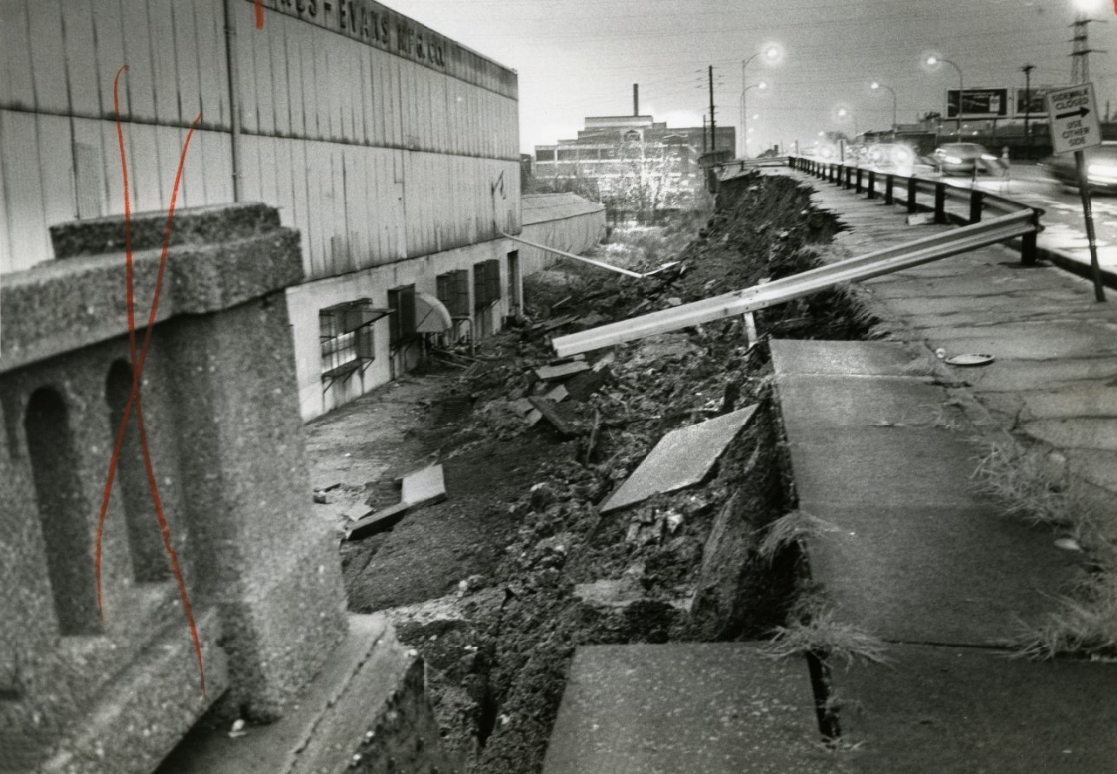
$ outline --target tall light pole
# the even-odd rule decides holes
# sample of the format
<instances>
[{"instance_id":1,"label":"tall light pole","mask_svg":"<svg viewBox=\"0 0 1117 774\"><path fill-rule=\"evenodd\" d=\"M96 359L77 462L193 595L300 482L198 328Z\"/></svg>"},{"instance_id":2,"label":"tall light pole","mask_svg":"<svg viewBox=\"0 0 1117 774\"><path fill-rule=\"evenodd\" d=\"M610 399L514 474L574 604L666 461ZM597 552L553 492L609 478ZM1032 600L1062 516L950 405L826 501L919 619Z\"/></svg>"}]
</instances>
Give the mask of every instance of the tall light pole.
<instances>
[{"instance_id":1,"label":"tall light pole","mask_svg":"<svg viewBox=\"0 0 1117 774\"><path fill-rule=\"evenodd\" d=\"M957 118L958 134L960 138L962 121L964 97L963 74L961 69L952 60L934 56L930 56L925 62L930 66L934 66L941 62L948 64L954 68L958 74L959 82L958 114Z\"/></svg>"},{"instance_id":2,"label":"tall light pole","mask_svg":"<svg viewBox=\"0 0 1117 774\"><path fill-rule=\"evenodd\" d=\"M897 125L897 99L895 91L890 87L875 81L871 83L870 88L874 90L885 89L891 94L892 100L892 140L895 141Z\"/></svg>"},{"instance_id":3,"label":"tall light pole","mask_svg":"<svg viewBox=\"0 0 1117 774\"><path fill-rule=\"evenodd\" d=\"M741 157L747 157L747 146L744 138L747 132L747 117L746 94L747 90L754 87L746 86L746 72L748 64L755 59L762 56L772 62L780 56L780 50L775 46L770 46L762 51L756 53L742 61L741 119ZM758 88L763 89L767 85L760 81Z\"/></svg>"},{"instance_id":4,"label":"tall light pole","mask_svg":"<svg viewBox=\"0 0 1117 774\"><path fill-rule=\"evenodd\" d=\"M741 158L747 157L747 139L748 125L746 107L746 92L751 89L766 90L767 84L764 80L757 83L746 87L741 94L741 104L742 126L741 134L742 146Z\"/></svg>"}]
</instances>

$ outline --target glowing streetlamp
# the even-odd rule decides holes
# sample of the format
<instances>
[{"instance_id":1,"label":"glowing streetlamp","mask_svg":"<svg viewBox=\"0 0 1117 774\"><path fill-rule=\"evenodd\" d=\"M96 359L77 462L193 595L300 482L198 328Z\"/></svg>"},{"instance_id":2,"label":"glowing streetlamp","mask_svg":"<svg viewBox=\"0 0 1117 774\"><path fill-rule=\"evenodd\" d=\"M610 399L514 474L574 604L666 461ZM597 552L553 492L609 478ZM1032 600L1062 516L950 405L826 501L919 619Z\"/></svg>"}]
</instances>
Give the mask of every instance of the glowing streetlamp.
<instances>
[{"instance_id":1,"label":"glowing streetlamp","mask_svg":"<svg viewBox=\"0 0 1117 774\"><path fill-rule=\"evenodd\" d=\"M929 56L926 61L927 65L934 67L941 62L949 65L955 69L958 75L959 81L958 115L957 114L958 133L960 137L962 123L963 111L963 101L964 91L962 70L951 60L935 56Z\"/></svg>"},{"instance_id":2,"label":"glowing streetlamp","mask_svg":"<svg viewBox=\"0 0 1117 774\"><path fill-rule=\"evenodd\" d=\"M746 91L750 88L757 88L764 89L767 85L762 81L754 86L746 86L746 71L748 64L757 58L762 56L770 62L774 62L780 58L781 54L779 47L771 45L747 58L742 61L741 119L742 135L742 156L747 155L747 149L744 142L744 137L747 133Z\"/></svg>"}]
</instances>

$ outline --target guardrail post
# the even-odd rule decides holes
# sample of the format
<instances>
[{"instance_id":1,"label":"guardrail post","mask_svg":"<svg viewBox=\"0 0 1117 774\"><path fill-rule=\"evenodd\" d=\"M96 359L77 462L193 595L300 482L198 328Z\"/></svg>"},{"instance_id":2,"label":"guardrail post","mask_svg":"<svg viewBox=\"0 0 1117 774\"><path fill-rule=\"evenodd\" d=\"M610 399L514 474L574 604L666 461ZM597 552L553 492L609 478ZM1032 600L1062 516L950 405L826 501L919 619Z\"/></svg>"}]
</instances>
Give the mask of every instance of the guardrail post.
<instances>
[{"instance_id":1,"label":"guardrail post","mask_svg":"<svg viewBox=\"0 0 1117 774\"><path fill-rule=\"evenodd\" d=\"M853 185L853 181L852 168L846 167L843 164L844 178L844 188L848 190Z\"/></svg>"},{"instance_id":2,"label":"guardrail post","mask_svg":"<svg viewBox=\"0 0 1117 774\"><path fill-rule=\"evenodd\" d=\"M887 205L893 205L893 176L890 174L886 174L885 179L884 202Z\"/></svg>"},{"instance_id":3,"label":"guardrail post","mask_svg":"<svg viewBox=\"0 0 1117 774\"><path fill-rule=\"evenodd\" d=\"M909 178L907 182L907 211L913 214L916 210L917 181L913 178Z\"/></svg>"},{"instance_id":4,"label":"guardrail post","mask_svg":"<svg viewBox=\"0 0 1117 774\"><path fill-rule=\"evenodd\" d=\"M945 205L946 193L946 184L942 183L935 183L935 190L934 219L935 223L946 223Z\"/></svg>"},{"instance_id":5,"label":"guardrail post","mask_svg":"<svg viewBox=\"0 0 1117 774\"><path fill-rule=\"evenodd\" d=\"M859 166L855 172L855 178L856 182L855 189L856 193L861 193L863 189L863 171Z\"/></svg>"},{"instance_id":6,"label":"guardrail post","mask_svg":"<svg viewBox=\"0 0 1117 774\"><path fill-rule=\"evenodd\" d=\"M1039 214L1036 209L1032 209L1032 216L1031 220L1035 230L1022 236L1021 241L1021 261L1023 266L1035 266L1037 261L1037 238L1039 227Z\"/></svg>"},{"instance_id":7,"label":"guardrail post","mask_svg":"<svg viewBox=\"0 0 1117 774\"><path fill-rule=\"evenodd\" d=\"M875 186L876 182L875 174L875 170L869 170L868 173L867 189L868 193L868 199L874 199L876 196Z\"/></svg>"},{"instance_id":8,"label":"guardrail post","mask_svg":"<svg viewBox=\"0 0 1117 774\"><path fill-rule=\"evenodd\" d=\"M980 223L982 215L984 192L977 190L971 190L969 221L971 223Z\"/></svg>"}]
</instances>

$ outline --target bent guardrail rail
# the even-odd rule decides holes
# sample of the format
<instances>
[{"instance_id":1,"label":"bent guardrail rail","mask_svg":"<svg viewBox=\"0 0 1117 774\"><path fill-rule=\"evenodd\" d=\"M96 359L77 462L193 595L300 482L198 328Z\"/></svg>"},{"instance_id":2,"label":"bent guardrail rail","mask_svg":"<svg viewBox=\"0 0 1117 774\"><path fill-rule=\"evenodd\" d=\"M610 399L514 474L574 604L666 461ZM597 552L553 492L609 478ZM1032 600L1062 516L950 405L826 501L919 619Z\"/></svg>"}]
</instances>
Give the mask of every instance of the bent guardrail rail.
<instances>
[{"instance_id":1,"label":"bent guardrail rail","mask_svg":"<svg viewBox=\"0 0 1117 774\"><path fill-rule=\"evenodd\" d=\"M810 270L782 279L557 338L551 342L559 357L566 357L653 335L752 312L831 288L843 282L859 282L1018 237L1033 237L1038 229L1037 213L1031 207L985 221Z\"/></svg>"}]
</instances>

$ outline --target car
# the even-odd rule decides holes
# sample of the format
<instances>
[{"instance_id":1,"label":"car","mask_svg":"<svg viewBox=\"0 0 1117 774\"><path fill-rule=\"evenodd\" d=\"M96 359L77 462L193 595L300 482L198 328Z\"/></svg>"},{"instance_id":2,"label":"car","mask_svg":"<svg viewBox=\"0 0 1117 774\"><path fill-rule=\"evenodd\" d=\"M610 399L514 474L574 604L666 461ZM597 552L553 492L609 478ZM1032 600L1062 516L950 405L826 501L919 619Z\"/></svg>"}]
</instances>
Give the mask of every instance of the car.
<instances>
[{"instance_id":1,"label":"car","mask_svg":"<svg viewBox=\"0 0 1117 774\"><path fill-rule=\"evenodd\" d=\"M877 169L901 169L910 170L915 163L916 155L913 149L906 145L898 143L880 143L869 147L868 154L868 162Z\"/></svg>"},{"instance_id":2,"label":"car","mask_svg":"<svg viewBox=\"0 0 1117 774\"><path fill-rule=\"evenodd\" d=\"M1100 145L1083 150L1086 167L1089 190L1104 193L1117 193L1117 142L1104 142ZM1049 156L1040 161L1039 165L1044 168L1060 183L1071 188L1078 188L1077 168L1074 154L1067 153Z\"/></svg>"},{"instance_id":3,"label":"car","mask_svg":"<svg viewBox=\"0 0 1117 774\"><path fill-rule=\"evenodd\" d=\"M999 158L991 153L981 145L976 143L947 143L936 148L932 156L933 161L943 174L972 174L990 171L990 163L998 162Z\"/></svg>"}]
</instances>

